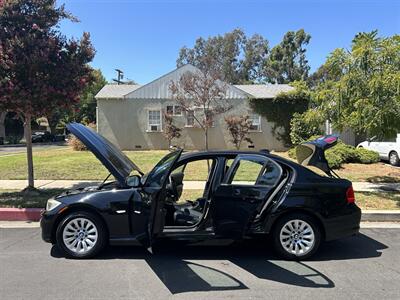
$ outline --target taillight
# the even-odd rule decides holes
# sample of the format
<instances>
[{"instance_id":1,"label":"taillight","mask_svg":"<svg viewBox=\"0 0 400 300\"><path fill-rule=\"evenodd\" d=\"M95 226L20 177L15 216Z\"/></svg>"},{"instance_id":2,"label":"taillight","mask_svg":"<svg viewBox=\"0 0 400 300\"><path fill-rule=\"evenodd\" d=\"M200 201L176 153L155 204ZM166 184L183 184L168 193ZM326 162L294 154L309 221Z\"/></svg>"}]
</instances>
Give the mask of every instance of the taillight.
<instances>
[{"instance_id":1,"label":"taillight","mask_svg":"<svg viewBox=\"0 0 400 300\"><path fill-rule=\"evenodd\" d=\"M347 203L354 203L355 201L355 196L354 191L352 186L351 186L347 189L346 193L346 197Z\"/></svg>"}]
</instances>

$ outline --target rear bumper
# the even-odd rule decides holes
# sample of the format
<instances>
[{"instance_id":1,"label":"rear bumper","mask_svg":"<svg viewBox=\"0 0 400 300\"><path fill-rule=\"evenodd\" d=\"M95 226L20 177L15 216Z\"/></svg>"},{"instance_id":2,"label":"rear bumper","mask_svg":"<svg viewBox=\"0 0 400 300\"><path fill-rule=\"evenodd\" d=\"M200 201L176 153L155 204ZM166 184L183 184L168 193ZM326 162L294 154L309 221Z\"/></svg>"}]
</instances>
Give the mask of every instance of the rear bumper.
<instances>
[{"instance_id":1,"label":"rear bumper","mask_svg":"<svg viewBox=\"0 0 400 300\"><path fill-rule=\"evenodd\" d=\"M350 236L358 233L360 228L361 214L361 209L355 205L350 208L346 214L339 216L331 218L324 219L325 235L325 240L328 241L334 240Z\"/></svg>"}]
</instances>

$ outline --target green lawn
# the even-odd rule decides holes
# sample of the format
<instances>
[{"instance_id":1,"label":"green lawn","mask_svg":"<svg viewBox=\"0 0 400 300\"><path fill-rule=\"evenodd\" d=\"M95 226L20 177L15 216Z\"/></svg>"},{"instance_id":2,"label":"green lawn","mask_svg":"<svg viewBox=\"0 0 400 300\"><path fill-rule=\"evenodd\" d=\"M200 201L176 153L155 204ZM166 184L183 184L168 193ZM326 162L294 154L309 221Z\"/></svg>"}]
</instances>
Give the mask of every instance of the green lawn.
<instances>
[{"instance_id":1,"label":"green lawn","mask_svg":"<svg viewBox=\"0 0 400 300\"><path fill-rule=\"evenodd\" d=\"M72 180L102 180L108 175L107 171L91 152L85 151L74 151L69 148L59 150L46 150L34 152L34 167L36 179L50 179L55 180L59 179ZM391 166L383 163L378 163L369 165L355 164L345 164L343 168L336 171L341 177L354 181L385 182L400 182L400 168ZM4 156L0 156L0 179L27 179L26 155L23 153ZM155 150L153 151L128 151L124 152L145 172L148 172L168 151ZM190 168L188 167L185 172L185 180L205 180L207 176L207 165L204 161L191 164ZM258 167L254 164L248 167L242 168L238 171L238 177L234 180L250 180L252 170ZM275 154L287 157L286 153L278 153Z\"/></svg>"},{"instance_id":2,"label":"green lawn","mask_svg":"<svg viewBox=\"0 0 400 300\"><path fill-rule=\"evenodd\" d=\"M400 194L395 192L356 192L355 194L356 202L358 206L364 209L400 209Z\"/></svg>"},{"instance_id":3,"label":"green lawn","mask_svg":"<svg viewBox=\"0 0 400 300\"><path fill-rule=\"evenodd\" d=\"M64 150L51 150L34 152L34 170L36 179L94 180L100 180L105 178L108 173L106 169L91 152L85 151L75 151L68 148ZM26 179L27 174L26 158L26 154L17 154L10 156L0 156L0 179ZM125 153L145 172L148 172L162 157L168 153L167 151L129 151Z\"/></svg>"},{"instance_id":4,"label":"green lawn","mask_svg":"<svg viewBox=\"0 0 400 300\"><path fill-rule=\"evenodd\" d=\"M55 150L39 151L34 153L34 165L35 179L72 180L102 180L108 175L108 171L97 159L90 151L75 151L68 148L64 150ZM0 179L26 179L27 173L26 158L26 154L16 154L8 156L0 156ZM158 161L169 152L167 151L156 150L152 151L125 151L128 157L136 163L141 169L145 173L151 170ZM198 161L190 164L185 170L185 176L184 180L207 180L208 168L206 161ZM248 168L247 172L240 172L239 180L245 180L251 172L252 168Z\"/></svg>"}]
</instances>

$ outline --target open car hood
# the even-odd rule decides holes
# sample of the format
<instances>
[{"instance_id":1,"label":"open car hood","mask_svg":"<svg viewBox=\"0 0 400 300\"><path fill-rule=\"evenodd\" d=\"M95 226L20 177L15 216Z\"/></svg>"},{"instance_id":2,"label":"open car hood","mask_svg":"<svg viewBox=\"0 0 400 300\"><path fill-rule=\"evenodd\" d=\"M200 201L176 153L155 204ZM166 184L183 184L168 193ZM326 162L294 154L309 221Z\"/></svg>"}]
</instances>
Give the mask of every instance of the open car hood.
<instances>
[{"instance_id":1,"label":"open car hood","mask_svg":"<svg viewBox=\"0 0 400 300\"><path fill-rule=\"evenodd\" d=\"M305 142L296 147L296 152L297 160L299 164L306 166L314 166L320 169L330 176L331 176L331 170L326 159L325 155L325 151L330 148L337 144L338 139L338 135L328 135L317 138L316 140Z\"/></svg>"},{"instance_id":2,"label":"open car hood","mask_svg":"<svg viewBox=\"0 0 400 300\"><path fill-rule=\"evenodd\" d=\"M100 161L122 186L126 185L126 179L134 169L141 174L143 173L125 154L109 141L105 138L91 129L79 123L69 123L66 128L79 139Z\"/></svg>"}]
</instances>

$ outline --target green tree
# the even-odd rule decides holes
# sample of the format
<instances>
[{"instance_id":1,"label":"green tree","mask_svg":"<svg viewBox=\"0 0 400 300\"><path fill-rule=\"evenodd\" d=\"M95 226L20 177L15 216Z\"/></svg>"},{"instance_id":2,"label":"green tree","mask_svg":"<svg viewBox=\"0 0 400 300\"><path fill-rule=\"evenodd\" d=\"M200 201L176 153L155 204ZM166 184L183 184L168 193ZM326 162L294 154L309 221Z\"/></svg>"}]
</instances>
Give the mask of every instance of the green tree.
<instances>
[{"instance_id":1,"label":"green tree","mask_svg":"<svg viewBox=\"0 0 400 300\"><path fill-rule=\"evenodd\" d=\"M265 117L268 121L273 123L272 133L288 147L292 145L290 135L290 126L292 118L295 113L302 113L307 110L310 100L310 92L305 81L299 81L291 84L295 89L292 91L286 93L282 93L273 99L250 99L250 106L255 112Z\"/></svg>"},{"instance_id":2,"label":"green tree","mask_svg":"<svg viewBox=\"0 0 400 300\"><path fill-rule=\"evenodd\" d=\"M69 40L59 32L57 25L62 19L77 20L64 10L64 6L56 7L55 0L2 0L0 4L0 110L11 110L23 117L26 135L28 171L28 187L33 188L34 183L31 135L31 120L35 117L41 117L61 108L67 110L79 101L79 96L91 79L88 63L94 58L94 50L90 42L89 35L85 32L80 40L73 39Z\"/></svg>"},{"instance_id":3,"label":"green tree","mask_svg":"<svg viewBox=\"0 0 400 300\"><path fill-rule=\"evenodd\" d=\"M312 108L319 111L325 118L331 121L335 129L342 130L349 127L361 135L389 137L400 131L400 35L385 38L379 37L377 30L367 33L360 33L356 35L352 42L351 50L337 49L331 53L323 67L327 71L327 75L316 86L312 94Z\"/></svg>"},{"instance_id":4,"label":"green tree","mask_svg":"<svg viewBox=\"0 0 400 300\"><path fill-rule=\"evenodd\" d=\"M188 63L193 65L204 71L210 67L209 60L212 60L212 67L218 72L222 74L222 80L231 84L240 84L263 81L263 65L268 53L268 41L261 36L257 34L247 38L245 34L241 29L235 29L232 31L224 34L211 37L205 39L201 37L197 39L193 48L184 47L180 49L179 56L176 63L178 67Z\"/></svg>"},{"instance_id":5,"label":"green tree","mask_svg":"<svg viewBox=\"0 0 400 300\"><path fill-rule=\"evenodd\" d=\"M307 46L311 38L312 37L302 29L295 31L289 31L285 34L281 43L272 48L267 60L265 62L265 68L264 70L267 81L274 83L289 83L295 81L306 80L307 78L310 67L306 58L306 50L305 46Z\"/></svg>"},{"instance_id":6,"label":"green tree","mask_svg":"<svg viewBox=\"0 0 400 300\"><path fill-rule=\"evenodd\" d=\"M67 123L72 121L79 122L87 124L96 123L96 109L97 105L96 101L95 96L107 82L100 69L91 69L91 81L81 93L79 97L80 101L72 106L68 109L61 108L52 110L48 112L46 116L48 121L51 133L55 135L56 127L62 123Z\"/></svg>"}]
</instances>

